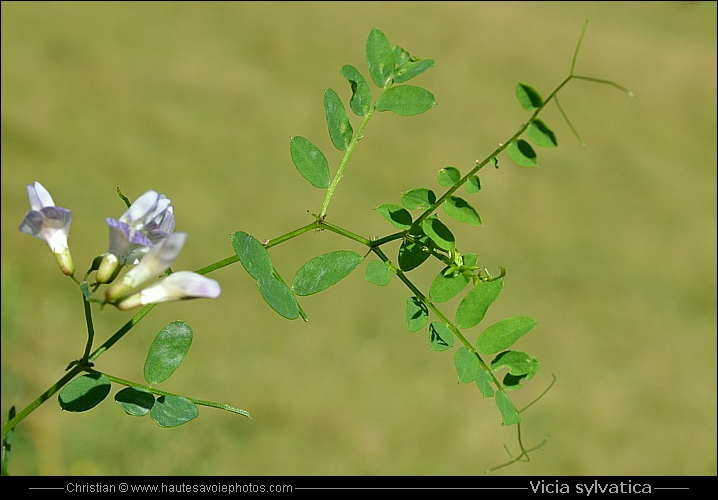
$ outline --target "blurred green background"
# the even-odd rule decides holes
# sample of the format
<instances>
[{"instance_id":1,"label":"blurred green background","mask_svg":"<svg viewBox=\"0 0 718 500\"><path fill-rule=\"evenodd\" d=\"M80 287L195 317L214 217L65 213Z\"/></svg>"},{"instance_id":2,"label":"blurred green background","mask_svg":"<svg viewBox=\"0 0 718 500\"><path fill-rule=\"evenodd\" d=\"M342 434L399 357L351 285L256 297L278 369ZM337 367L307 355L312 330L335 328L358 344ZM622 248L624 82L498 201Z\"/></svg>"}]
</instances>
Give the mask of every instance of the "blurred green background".
<instances>
[{"instance_id":1,"label":"blurred green background","mask_svg":"<svg viewBox=\"0 0 718 500\"><path fill-rule=\"evenodd\" d=\"M540 326L515 346L543 360L542 372L514 396L518 407L532 399L557 377L553 391L524 415L524 437L529 446L550 435L549 443L530 460L498 472L510 475L716 475L716 7L714 2L406 2L72 3L2 2L2 412L24 407L59 378L68 362L80 356L86 337L81 298L43 243L16 231L28 207L25 185L40 180L60 205L74 210L70 246L80 273L107 247L106 217L123 213L116 187L132 199L152 188L172 198L179 229L191 235L173 269L197 269L233 254L228 235L242 229L261 239L275 237L310 222L324 195L299 176L289 157L288 137L302 134L323 149L334 169L340 157L327 135L321 93L331 86L346 100L350 90L338 69L352 63L367 76L364 41L373 26L418 57L435 59L436 67L414 81L435 93L438 106L411 119L386 113L374 115L329 208L329 220L367 237L388 235L394 229L372 210L381 203L397 203L401 192L414 187L436 187L436 171L450 164L466 171L515 131L527 115L515 101L515 83L526 82L546 96L568 73L573 50L585 20L590 20L576 72L616 81L636 92L635 100L609 87L575 80L561 94L561 103L587 144L579 145L553 105L542 116L558 135L560 148L538 150L541 169L517 168L504 156L500 169L482 172L482 192L471 199L485 220L482 228L454 226L461 252L476 252L484 266L508 269L504 292L482 325L467 332L474 341L484 325L512 315L532 315ZM254 420L203 407L199 419L173 430L160 429L148 418L129 418L111 399L83 415L61 412L54 397L21 423L14 436L11 472L20 475L475 475L506 459L503 443L515 450L515 428L502 428L497 408L471 385L457 385L452 352L431 352L426 331L406 333L403 308L409 292L396 280L383 289L363 281L364 266L329 291L301 300L311 321L286 321L271 311L238 263L211 275L224 287L220 299L161 305L98 362L98 369L139 383L149 342L167 322L181 318L195 328L194 344L181 368L160 388L248 409ZM307 259L337 248L363 249L326 231L308 234L271 250L274 263L287 278ZM99 344L131 316L109 308L94 313ZM437 266L412 272L415 283L427 290ZM443 306L451 315L456 301Z\"/></svg>"}]
</instances>

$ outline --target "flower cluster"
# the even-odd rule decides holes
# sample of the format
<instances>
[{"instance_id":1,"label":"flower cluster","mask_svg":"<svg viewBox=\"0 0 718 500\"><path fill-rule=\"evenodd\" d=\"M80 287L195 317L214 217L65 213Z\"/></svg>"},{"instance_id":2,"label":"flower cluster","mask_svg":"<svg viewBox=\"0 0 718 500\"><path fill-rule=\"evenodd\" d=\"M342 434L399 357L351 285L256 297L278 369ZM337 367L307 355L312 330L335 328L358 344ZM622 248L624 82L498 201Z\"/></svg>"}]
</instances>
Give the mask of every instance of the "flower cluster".
<instances>
[{"instance_id":1,"label":"flower cluster","mask_svg":"<svg viewBox=\"0 0 718 500\"><path fill-rule=\"evenodd\" d=\"M155 303L195 298L217 298L221 292L219 284L214 280L190 271L178 271L158 280L158 277L167 271L180 252L187 238L187 233L174 233L175 221L171 201L165 196L151 190L137 198L119 219L107 218L110 242L108 250L97 259L96 278L98 284L110 284L105 293L104 302L110 303L123 310ZM19 227L20 231L46 241L55 255L62 271L69 276L74 276L74 266L67 243L72 214L70 210L56 206L50 194L38 181L27 187L31 207ZM131 267L126 273L118 278L119 273L125 267Z\"/></svg>"}]
</instances>

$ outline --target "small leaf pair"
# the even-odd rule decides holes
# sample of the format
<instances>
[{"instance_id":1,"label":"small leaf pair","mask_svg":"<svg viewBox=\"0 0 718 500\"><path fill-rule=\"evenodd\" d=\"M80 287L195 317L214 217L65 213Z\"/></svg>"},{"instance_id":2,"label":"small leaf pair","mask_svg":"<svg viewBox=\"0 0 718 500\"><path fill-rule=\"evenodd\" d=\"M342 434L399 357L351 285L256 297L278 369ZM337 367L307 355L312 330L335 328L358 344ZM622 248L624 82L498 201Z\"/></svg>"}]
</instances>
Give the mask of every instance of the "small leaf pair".
<instances>
[{"instance_id":1,"label":"small leaf pair","mask_svg":"<svg viewBox=\"0 0 718 500\"><path fill-rule=\"evenodd\" d=\"M256 238L242 231L237 231L231 237L233 248L244 268L257 282L258 287L264 299L277 313L286 318L292 320L302 316L306 321L306 316L297 301L295 295L304 296L315 294L335 284L352 272L361 262L364 258L359 254L353 251L341 250L332 252L315 257L303 265L297 272L293 280L291 288L283 281L274 268L269 254L264 246Z\"/></svg>"},{"instance_id":2,"label":"small leaf pair","mask_svg":"<svg viewBox=\"0 0 718 500\"><path fill-rule=\"evenodd\" d=\"M536 153L527 140L517 139L508 144L506 151L510 158L519 166L532 167L538 166ZM527 134L530 140L539 147L557 147L558 145L554 132L540 119L532 119L527 128ZM528 111L533 111L543 106L544 102L537 90L530 86L523 83L519 83L516 88L516 94L519 101L523 108Z\"/></svg>"},{"instance_id":3,"label":"small leaf pair","mask_svg":"<svg viewBox=\"0 0 718 500\"><path fill-rule=\"evenodd\" d=\"M177 427L197 417L199 413L197 406L189 399L176 395L162 395L157 398L149 391L139 386L132 386L119 391L115 396L115 400L129 415L143 416L149 413L152 419L161 427ZM173 321L158 333L149 351L144 368L145 379L151 384L162 382L171 376L183 360L191 344L193 334L191 328L183 321ZM111 381L103 373L93 372L76 378L66 385L57 397L62 410L74 412L83 412L92 409L106 398L111 389Z\"/></svg>"}]
</instances>

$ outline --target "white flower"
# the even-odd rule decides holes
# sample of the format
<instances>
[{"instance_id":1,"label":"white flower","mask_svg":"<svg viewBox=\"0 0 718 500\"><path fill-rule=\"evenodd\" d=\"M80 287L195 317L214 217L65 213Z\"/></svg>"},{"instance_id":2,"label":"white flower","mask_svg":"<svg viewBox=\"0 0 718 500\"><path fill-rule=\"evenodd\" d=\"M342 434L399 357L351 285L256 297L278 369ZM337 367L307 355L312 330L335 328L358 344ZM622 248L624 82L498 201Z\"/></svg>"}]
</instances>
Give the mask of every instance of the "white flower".
<instances>
[{"instance_id":1,"label":"white flower","mask_svg":"<svg viewBox=\"0 0 718 500\"><path fill-rule=\"evenodd\" d=\"M119 267L126 263L136 264L149 249L174 231L175 223L171 202L165 195L149 190L135 200L125 213L118 219L106 218L109 229L110 246L105 254L96 275L97 281L101 283L109 283L119 271Z\"/></svg>"},{"instance_id":2,"label":"white flower","mask_svg":"<svg viewBox=\"0 0 718 500\"><path fill-rule=\"evenodd\" d=\"M187 233L173 233L168 236L152 247L148 251L136 266L132 268L119 280L108 288L105 295L108 302L112 302L120 300L145 286L167 270L176 258L183 246L187 237Z\"/></svg>"},{"instance_id":3,"label":"white flower","mask_svg":"<svg viewBox=\"0 0 718 500\"><path fill-rule=\"evenodd\" d=\"M54 201L50 194L38 181L32 185L27 185L27 191L31 209L26 214L19 227L20 231L45 241L55 255L63 273L69 276L74 274L74 266L67 242L68 238L72 215L72 211L65 208L55 206Z\"/></svg>"},{"instance_id":4,"label":"white flower","mask_svg":"<svg viewBox=\"0 0 718 500\"><path fill-rule=\"evenodd\" d=\"M217 298L221 292L220 285L214 280L190 271L178 271L166 277L117 303L117 307L122 310L145 305L163 302L197 298Z\"/></svg>"}]
</instances>

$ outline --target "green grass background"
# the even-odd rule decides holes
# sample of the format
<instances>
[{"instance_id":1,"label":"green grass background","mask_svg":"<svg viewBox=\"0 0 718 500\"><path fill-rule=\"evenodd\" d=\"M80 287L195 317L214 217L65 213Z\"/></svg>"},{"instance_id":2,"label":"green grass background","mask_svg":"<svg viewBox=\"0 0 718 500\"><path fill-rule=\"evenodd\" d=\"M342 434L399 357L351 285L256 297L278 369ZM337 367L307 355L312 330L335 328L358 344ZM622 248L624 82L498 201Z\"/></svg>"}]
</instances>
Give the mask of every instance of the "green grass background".
<instances>
[{"instance_id":1,"label":"green grass background","mask_svg":"<svg viewBox=\"0 0 718 500\"><path fill-rule=\"evenodd\" d=\"M16 231L28 205L24 185L40 180L60 205L74 210L70 246L80 273L107 247L106 217L123 213L116 187L132 199L151 188L172 198L180 230L191 235L173 269L196 269L233 254L228 235L242 229L261 239L275 237L310 222L324 195L299 176L289 157L288 137L301 134L321 146L335 169L340 157L329 142L322 104L323 89L332 87L346 100L350 90L338 69L352 63L368 77L364 55L365 38L374 26L413 54L436 60L436 67L415 81L435 93L438 105L426 114L408 118L378 112L369 124L331 204L328 220L367 237L388 235L394 229L372 210L381 203L397 203L401 192L414 187L436 187L436 172L449 164L466 171L515 131L527 116L515 99L516 82L527 82L546 96L568 73L572 54L585 19L590 21L577 66L578 73L616 81L636 92L634 100L610 87L575 81L561 93L561 102L587 144L579 145L553 105L543 117L558 135L560 148L539 150L540 169L519 168L503 157L500 169L482 173L482 192L471 199L485 220L482 228L454 226L460 250L477 253L483 266L508 269L504 290L484 324L515 315L532 315L540 325L515 346L543 360L542 372L514 397L519 407L539 394L556 374L557 383L542 401L524 414L526 445L551 437L531 460L498 472L511 475L716 475L716 8L713 2L430 2L48 3L2 2L2 412L24 407L59 378L68 362L81 354L86 336L80 296L41 242ZM194 344L180 369L160 388L248 409L253 420L203 407L199 418L177 429L160 429L148 418L130 418L110 399L83 415L61 412L54 397L17 426L10 465L12 474L205 475L475 475L506 459L503 443L515 450L515 428L502 428L494 401L482 399L475 386L457 384L452 352L431 352L426 331L406 333L403 307L409 291L396 280L383 289L363 281L364 266L330 290L301 301L311 321L286 321L271 311L239 264L213 273L224 289L219 299L161 305L98 362L97 369L139 382L149 342L167 322L182 318L195 329ZM335 234L314 232L272 249L275 265L289 277L309 258L334 249L364 250ZM103 341L131 316L109 308L95 312L98 343ZM425 291L438 267L431 266L411 276ZM474 340L483 326L466 333Z\"/></svg>"}]
</instances>

